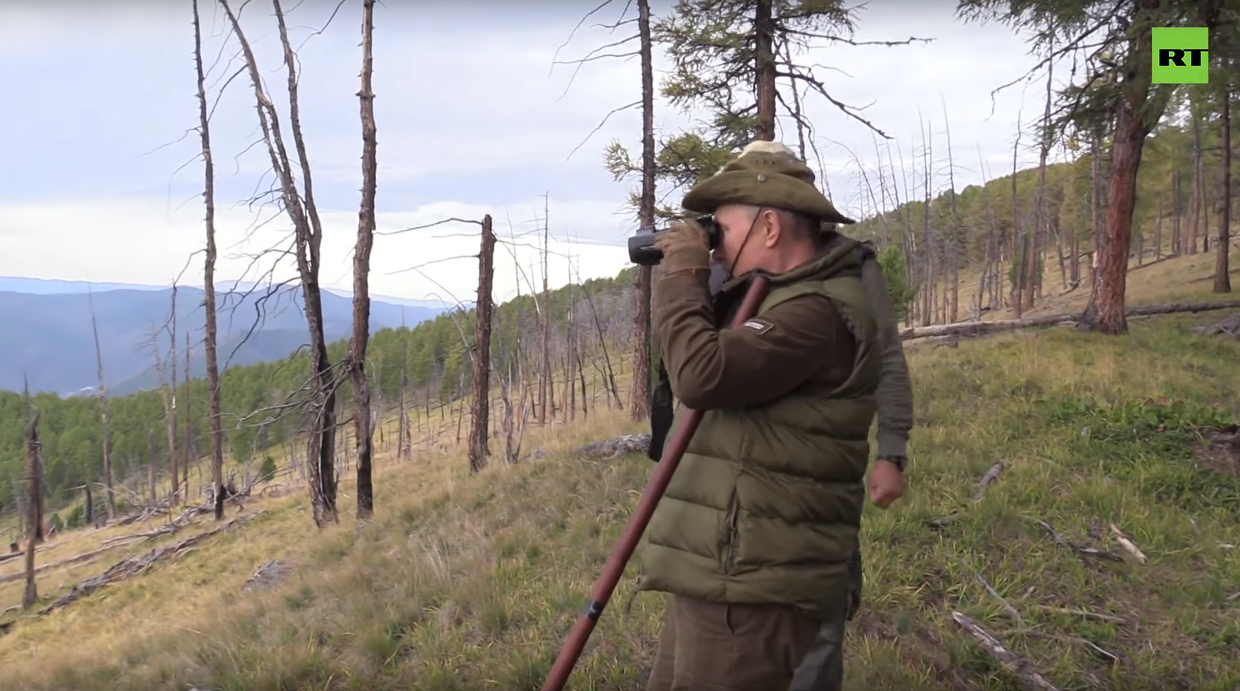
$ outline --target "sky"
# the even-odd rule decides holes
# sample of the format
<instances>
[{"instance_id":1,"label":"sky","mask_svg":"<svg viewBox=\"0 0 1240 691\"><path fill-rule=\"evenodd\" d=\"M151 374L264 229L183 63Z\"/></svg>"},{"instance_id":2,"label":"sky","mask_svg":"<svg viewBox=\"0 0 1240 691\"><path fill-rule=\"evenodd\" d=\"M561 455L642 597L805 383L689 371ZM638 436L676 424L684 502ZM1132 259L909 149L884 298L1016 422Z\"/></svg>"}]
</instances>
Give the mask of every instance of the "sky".
<instances>
[{"instance_id":1,"label":"sky","mask_svg":"<svg viewBox=\"0 0 1240 691\"><path fill-rule=\"evenodd\" d=\"M607 31L625 6L620 0L576 26L601 0L388 2L375 7L374 83L378 149L377 229L370 282L372 294L451 303L475 298L480 218L490 213L497 234L495 296L499 301L542 285L537 249L544 219L548 219L550 286L615 274L629 265L624 242L637 226L625 199L638 180L615 181L603 165L603 149L613 139L639 152L641 113L635 109L604 117L641 96L638 58L590 60L574 75L573 60L636 31L633 25ZM0 4L0 225L0 275L153 285L202 284L204 213L191 3L159 0L19 0ZM857 41L933 38L932 43L893 47L814 46L796 62L814 66L836 100L866 108L862 114L890 137L908 164L920 152L923 121L935 143L936 191L947 185L945 120L949 122L958 187L1010 171L1018 116L1027 124L1042 111L1043 86L1018 84L991 98L994 88L1020 77L1037 62L1023 38L1001 24L965 24L955 19L953 0L874 0L857 11ZM300 111L323 229L321 282L327 287L349 291L360 194L360 0L284 0L292 41L298 46ZM219 3L200 0L216 179L217 281L283 279L297 270L290 256L273 263L265 248L289 246L291 223L262 193L272 187L268 154L261 141L252 86L241 68L240 56ZM872 212L857 164L875 170L873 133L820 97L809 95L805 106L812 123L826 181L836 207L858 219ZM231 1L257 54L262 76L288 130L287 85L271 3ZM654 126L662 134L693 126L697 113L682 113L658 98ZM796 128L786 122L779 138L795 148ZM1019 152L1022 167L1036 163L1036 150ZM656 54L656 82L671 64ZM603 52L628 52L636 42Z\"/></svg>"}]
</instances>

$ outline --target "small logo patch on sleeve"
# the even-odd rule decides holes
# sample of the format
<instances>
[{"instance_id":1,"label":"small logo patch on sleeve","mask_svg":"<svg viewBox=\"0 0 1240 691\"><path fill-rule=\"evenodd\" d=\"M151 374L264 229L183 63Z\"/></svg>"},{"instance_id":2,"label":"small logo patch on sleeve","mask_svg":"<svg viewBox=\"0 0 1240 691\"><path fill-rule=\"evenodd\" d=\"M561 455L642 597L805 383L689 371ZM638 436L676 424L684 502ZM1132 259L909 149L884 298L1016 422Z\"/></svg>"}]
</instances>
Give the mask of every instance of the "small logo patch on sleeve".
<instances>
[{"instance_id":1,"label":"small logo patch on sleeve","mask_svg":"<svg viewBox=\"0 0 1240 691\"><path fill-rule=\"evenodd\" d=\"M764 334L773 328L773 324L761 319L755 318L747 321L742 324L743 327L754 331L759 334Z\"/></svg>"}]
</instances>

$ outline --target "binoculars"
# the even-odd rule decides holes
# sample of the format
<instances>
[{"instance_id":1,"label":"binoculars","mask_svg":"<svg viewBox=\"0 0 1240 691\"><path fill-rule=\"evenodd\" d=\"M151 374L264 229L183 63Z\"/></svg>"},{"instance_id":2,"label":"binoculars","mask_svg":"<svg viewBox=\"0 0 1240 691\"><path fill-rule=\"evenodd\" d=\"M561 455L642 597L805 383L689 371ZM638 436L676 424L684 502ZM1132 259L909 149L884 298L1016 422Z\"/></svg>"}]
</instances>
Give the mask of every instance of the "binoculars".
<instances>
[{"instance_id":1,"label":"binoculars","mask_svg":"<svg viewBox=\"0 0 1240 691\"><path fill-rule=\"evenodd\" d=\"M663 234L671 231L665 228L651 232L639 231L628 238L628 249L630 261L635 264L643 266L652 266L658 264L663 258L662 252L655 246L656 239ZM710 251L717 249L721 238L721 232L712 215L701 215L694 219L704 230L708 238Z\"/></svg>"}]
</instances>

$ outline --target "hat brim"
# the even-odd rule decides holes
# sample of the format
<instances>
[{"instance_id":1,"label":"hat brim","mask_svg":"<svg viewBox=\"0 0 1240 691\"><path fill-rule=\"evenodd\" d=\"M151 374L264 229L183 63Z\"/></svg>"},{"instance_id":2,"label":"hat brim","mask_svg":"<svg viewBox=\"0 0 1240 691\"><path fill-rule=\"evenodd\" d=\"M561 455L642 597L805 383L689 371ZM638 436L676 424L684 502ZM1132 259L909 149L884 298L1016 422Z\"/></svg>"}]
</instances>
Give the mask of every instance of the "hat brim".
<instances>
[{"instance_id":1,"label":"hat brim","mask_svg":"<svg viewBox=\"0 0 1240 691\"><path fill-rule=\"evenodd\" d=\"M826 197L814 186L791 176L737 170L723 173L707 179L690 190L682 200L682 207L694 213L706 214L725 204L741 204L780 209L802 214L827 222L855 225L856 221L840 214Z\"/></svg>"}]
</instances>

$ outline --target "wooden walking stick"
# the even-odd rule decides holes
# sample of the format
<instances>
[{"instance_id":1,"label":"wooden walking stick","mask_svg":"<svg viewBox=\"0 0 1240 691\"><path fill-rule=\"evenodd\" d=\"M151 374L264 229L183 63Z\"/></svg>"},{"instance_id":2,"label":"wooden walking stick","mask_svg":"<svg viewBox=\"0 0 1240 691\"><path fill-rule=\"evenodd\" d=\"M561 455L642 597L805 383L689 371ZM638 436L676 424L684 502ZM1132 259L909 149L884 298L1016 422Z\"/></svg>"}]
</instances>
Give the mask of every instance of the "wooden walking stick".
<instances>
[{"instance_id":1,"label":"wooden walking stick","mask_svg":"<svg viewBox=\"0 0 1240 691\"><path fill-rule=\"evenodd\" d=\"M578 618L570 632L540 691L561 691L580 656L588 639L607 604L672 477L702 417L702 411L689 409L679 427L663 450L662 456L613 552L604 566L592 589L585 612ZM766 277L760 274L752 279L746 294L731 323L732 328L737 327L754 315L767 293L769 283Z\"/></svg>"}]
</instances>

